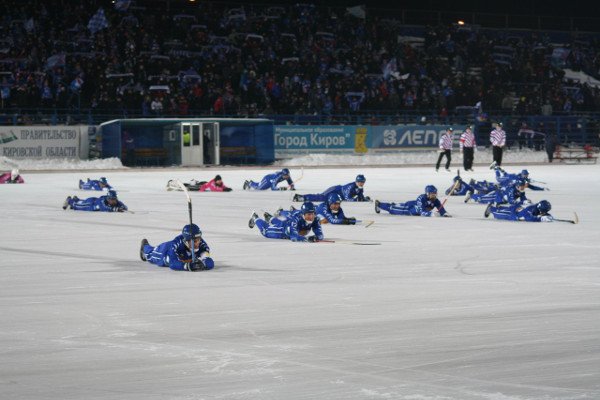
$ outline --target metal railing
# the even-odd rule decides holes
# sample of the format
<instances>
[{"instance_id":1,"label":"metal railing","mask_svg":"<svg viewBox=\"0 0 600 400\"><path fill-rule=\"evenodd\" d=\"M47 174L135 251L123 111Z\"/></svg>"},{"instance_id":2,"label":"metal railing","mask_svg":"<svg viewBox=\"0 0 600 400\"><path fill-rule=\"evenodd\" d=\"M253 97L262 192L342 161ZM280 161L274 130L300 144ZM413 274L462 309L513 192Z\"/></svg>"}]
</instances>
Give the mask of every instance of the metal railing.
<instances>
[{"instance_id":1,"label":"metal railing","mask_svg":"<svg viewBox=\"0 0 600 400\"><path fill-rule=\"evenodd\" d=\"M41 124L52 125L64 124L68 125L79 124L97 125L108 120L130 118L203 118L207 117L218 118L264 118L273 119L276 124L292 124L296 125L313 124L376 125L418 123L423 121L441 123L475 123L478 116L474 107L459 107L445 115L440 115L438 110L362 110L355 112L345 112L334 114L274 114L258 113L246 114L224 113L215 113L208 110L196 110L192 109L186 114L163 112L159 114L151 113L142 113L139 109L43 108L14 108L0 108L0 125L37 125ZM535 115L517 115L514 111L501 109L484 111L490 120L498 120L508 118L517 118L524 119L535 117ZM600 119L600 112L574 112L569 113L563 112L553 112L552 117L575 117L591 119Z\"/></svg>"},{"instance_id":2,"label":"metal railing","mask_svg":"<svg viewBox=\"0 0 600 400\"><path fill-rule=\"evenodd\" d=\"M291 115L275 114L251 114L247 115L229 114L218 114L193 110L186 115L171 113L163 113L159 115L147 115L135 110L61 109L29 109L25 108L0 109L0 125L98 125L103 122L116 119L146 118L265 118L273 120L275 125L356 125L375 126L380 125L433 124L456 125L473 124L477 132L490 132L493 122L503 122L510 141L516 140L517 133L523 122L533 129L540 132L557 134L561 142L589 143L593 145L600 145L600 112L572 113L555 113L551 116L535 115L518 115L506 110L491 110L479 115L470 107L460 107L446 116L440 116L436 110L368 110L329 115L295 114Z\"/></svg>"}]
</instances>

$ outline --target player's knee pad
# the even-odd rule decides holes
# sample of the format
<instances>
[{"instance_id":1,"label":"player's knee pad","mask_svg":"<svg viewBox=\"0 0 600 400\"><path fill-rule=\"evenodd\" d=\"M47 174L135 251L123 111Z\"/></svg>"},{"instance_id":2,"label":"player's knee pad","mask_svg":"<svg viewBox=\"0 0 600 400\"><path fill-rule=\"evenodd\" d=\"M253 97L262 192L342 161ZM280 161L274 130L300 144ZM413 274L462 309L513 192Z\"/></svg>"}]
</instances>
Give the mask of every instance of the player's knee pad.
<instances>
[{"instance_id":1,"label":"player's knee pad","mask_svg":"<svg viewBox=\"0 0 600 400\"><path fill-rule=\"evenodd\" d=\"M209 257L202 260L204 264L205 268L205 270L209 270L214 268L214 262L212 258Z\"/></svg>"}]
</instances>

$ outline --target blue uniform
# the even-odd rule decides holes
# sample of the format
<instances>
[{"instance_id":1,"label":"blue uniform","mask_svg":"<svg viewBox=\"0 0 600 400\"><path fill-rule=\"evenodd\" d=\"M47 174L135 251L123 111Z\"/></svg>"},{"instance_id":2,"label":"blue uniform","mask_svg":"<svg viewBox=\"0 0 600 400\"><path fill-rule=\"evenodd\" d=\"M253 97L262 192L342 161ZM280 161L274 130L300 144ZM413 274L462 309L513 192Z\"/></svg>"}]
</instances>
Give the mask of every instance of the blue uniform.
<instances>
[{"instance_id":1,"label":"blue uniform","mask_svg":"<svg viewBox=\"0 0 600 400\"><path fill-rule=\"evenodd\" d=\"M394 215L404 215L419 216L432 217L434 208L437 208L441 216L445 216L446 212L438 198L430 200L426 194L422 194L414 201L409 201L405 203L387 203L379 202L379 208L386 211Z\"/></svg>"},{"instance_id":2,"label":"blue uniform","mask_svg":"<svg viewBox=\"0 0 600 400\"><path fill-rule=\"evenodd\" d=\"M310 224L305 221L301 210L296 210L291 212L283 212L279 214L286 219L273 218L270 225L262 219L256 219L256 225L263 236L272 239L289 239L295 242L308 242L307 234L312 230L315 236L318 240L322 240L324 236L317 216Z\"/></svg>"},{"instance_id":3,"label":"blue uniform","mask_svg":"<svg viewBox=\"0 0 600 400\"><path fill-rule=\"evenodd\" d=\"M453 183L445 192L446 195L450 195L454 196L465 195L469 192L474 192L475 188L470 184L469 184L464 181L458 176L453 179ZM459 183L451 194L450 191L455 187L457 180Z\"/></svg>"},{"instance_id":4,"label":"blue uniform","mask_svg":"<svg viewBox=\"0 0 600 400\"><path fill-rule=\"evenodd\" d=\"M122 212L128 210L127 206L118 199L116 205L109 205L107 196L102 196L100 197L92 197L85 199L79 199L76 197L68 199L68 205L72 210L89 211L116 212Z\"/></svg>"},{"instance_id":5,"label":"blue uniform","mask_svg":"<svg viewBox=\"0 0 600 400\"><path fill-rule=\"evenodd\" d=\"M335 193L339 194L344 201L354 201L358 202L369 201L369 199L365 197L363 192L363 188L358 186L356 182L352 182L345 185L339 185L333 186L329 188L321 194L307 194L302 196L304 201L321 202L325 202L331 193Z\"/></svg>"},{"instance_id":6,"label":"blue uniform","mask_svg":"<svg viewBox=\"0 0 600 400\"><path fill-rule=\"evenodd\" d=\"M487 193L477 193L472 195L471 199L479 203L484 204L494 203L503 204L522 204L528 201L526 194L518 189L512 182L507 186L502 186L497 190Z\"/></svg>"},{"instance_id":7,"label":"blue uniform","mask_svg":"<svg viewBox=\"0 0 600 400\"><path fill-rule=\"evenodd\" d=\"M535 204L524 207L516 205L501 207L490 207L490 211L494 216L494 218L499 219L515 221L542 222L553 222L553 217L549 214L542 215Z\"/></svg>"},{"instance_id":8,"label":"blue uniform","mask_svg":"<svg viewBox=\"0 0 600 400\"><path fill-rule=\"evenodd\" d=\"M192 262L192 253L186 244L183 235L179 235L172 240L154 247L148 244L143 246L143 251L146 261L161 267L168 267L174 270L187 270L186 263ZM196 257L204 263L205 269L212 269L214 266L214 262L210 256L210 249L204 239L200 239L199 247L195 252Z\"/></svg>"},{"instance_id":9,"label":"blue uniform","mask_svg":"<svg viewBox=\"0 0 600 400\"><path fill-rule=\"evenodd\" d=\"M107 189L111 189L113 188L109 184L105 184L99 180L91 180L88 178L86 182L85 182L81 180L79 182L79 188L83 190L92 190L101 191L105 188Z\"/></svg>"},{"instance_id":10,"label":"blue uniform","mask_svg":"<svg viewBox=\"0 0 600 400\"><path fill-rule=\"evenodd\" d=\"M349 220L346 218L342 208L340 207L337 212L338 213L333 213L328 203L324 202L317 206L316 211L317 217L320 219L325 220L332 224L344 224L344 220ZM357 222L354 220L354 224Z\"/></svg>"},{"instance_id":11,"label":"blue uniform","mask_svg":"<svg viewBox=\"0 0 600 400\"><path fill-rule=\"evenodd\" d=\"M288 185L293 186L293 182L290 176L288 174L288 178L284 178L282 171L278 171L278 172L264 176L259 183L252 181L248 181L249 188L255 190L268 190L269 188L272 190L281 190L277 186L280 182L287 181Z\"/></svg>"},{"instance_id":12,"label":"blue uniform","mask_svg":"<svg viewBox=\"0 0 600 400\"><path fill-rule=\"evenodd\" d=\"M498 190L493 190L495 191L487 192L473 193L470 198L472 200L478 203L485 204L487 204L492 203L496 201L497 191Z\"/></svg>"},{"instance_id":13,"label":"blue uniform","mask_svg":"<svg viewBox=\"0 0 600 400\"><path fill-rule=\"evenodd\" d=\"M524 192L520 191L514 186L506 186L508 187L503 187L499 190L495 192L495 202L500 204L520 205L529 200L526 197Z\"/></svg>"},{"instance_id":14,"label":"blue uniform","mask_svg":"<svg viewBox=\"0 0 600 400\"><path fill-rule=\"evenodd\" d=\"M536 191L543 191L547 189L539 186L534 185L531 183L529 178L524 178L527 183L526 189L527 188Z\"/></svg>"},{"instance_id":15,"label":"blue uniform","mask_svg":"<svg viewBox=\"0 0 600 400\"><path fill-rule=\"evenodd\" d=\"M518 179L522 179L526 181L527 185L526 187L532 190L537 191L541 191L545 190L545 188L532 184L528 176L525 176L521 174L511 174L507 172L500 168L496 168L495 172L496 176L496 180L498 181L500 185L505 186L510 184Z\"/></svg>"},{"instance_id":16,"label":"blue uniform","mask_svg":"<svg viewBox=\"0 0 600 400\"><path fill-rule=\"evenodd\" d=\"M483 181L477 181L471 180L469 183L473 188L476 191L480 194L483 194L491 192L496 190L500 187L498 185L492 182L489 182L485 180Z\"/></svg>"}]
</instances>

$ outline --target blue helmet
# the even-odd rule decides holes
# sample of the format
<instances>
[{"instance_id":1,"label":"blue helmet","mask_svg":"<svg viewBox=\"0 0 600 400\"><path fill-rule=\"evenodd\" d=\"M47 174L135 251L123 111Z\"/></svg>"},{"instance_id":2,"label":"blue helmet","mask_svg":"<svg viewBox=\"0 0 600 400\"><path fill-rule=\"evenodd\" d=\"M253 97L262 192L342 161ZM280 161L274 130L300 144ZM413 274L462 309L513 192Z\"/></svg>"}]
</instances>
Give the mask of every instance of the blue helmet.
<instances>
[{"instance_id":1,"label":"blue helmet","mask_svg":"<svg viewBox=\"0 0 600 400\"><path fill-rule=\"evenodd\" d=\"M311 202L310 201L303 203L303 205L301 207L302 214L312 213L316 213L316 210L314 204Z\"/></svg>"},{"instance_id":2,"label":"blue helmet","mask_svg":"<svg viewBox=\"0 0 600 400\"><path fill-rule=\"evenodd\" d=\"M548 201L544 200L541 200L536 206L540 213L545 214L547 214L551 209L551 205Z\"/></svg>"},{"instance_id":3,"label":"blue helmet","mask_svg":"<svg viewBox=\"0 0 600 400\"><path fill-rule=\"evenodd\" d=\"M200 238L202 235L200 228L195 224L188 225L190 224L184 226L182 230L182 234L185 240L188 241L192 240L194 238Z\"/></svg>"},{"instance_id":4,"label":"blue helmet","mask_svg":"<svg viewBox=\"0 0 600 400\"><path fill-rule=\"evenodd\" d=\"M337 203L341 203L342 201L342 197L337 193L330 193L327 199L327 203L330 204Z\"/></svg>"},{"instance_id":5,"label":"blue helmet","mask_svg":"<svg viewBox=\"0 0 600 400\"><path fill-rule=\"evenodd\" d=\"M525 189L527 181L524 179L520 178L513 181L513 187L522 193ZM522 186L522 190L521 188Z\"/></svg>"},{"instance_id":6,"label":"blue helmet","mask_svg":"<svg viewBox=\"0 0 600 400\"><path fill-rule=\"evenodd\" d=\"M114 190L109 190L107 193L106 197L109 199L117 199L117 192Z\"/></svg>"},{"instance_id":7,"label":"blue helmet","mask_svg":"<svg viewBox=\"0 0 600 400\"><path fill-rule=\"evenodd\" d=\"M98 180L101 182L106 185L108 185L108 183L106 177L102 177Z\"/></svg>"},{"instance_id":8,"label":"blue helmet","mask_svg":"<svg viewBox=\"0 0 600 400\"><path fill-rule=\"evenodd\" d=\"M289 176L290 174L290 172L288 168L283 168L281 171L282 175L286 175Z\"/></svg>"},{"instance_id":9,"label":"blue helmet","mask_svg":"<svg viewBox=\"0 0 600 400\"><path fill-rule=\"evenodd\" d=\"M522 178L523 177L528 177L529 175L529 171L527 169L523 169L520 174Z\"/></svg>"},{"instance_id":10,"label":"blue helmet","mask_svg":"<svg viewBox=\"0 0 600 400\"><path fill-rule=\"evenodd\" d=\"M358 182L364 182L362 183L366 182L366 179L364 175L363 174L359 174L358 176L357 174L355 181Z\"/></svg>"},{"instance_id":11,"label":"blue helmet","mask_svg":"<svg viewBox=\"0 0 600 400\"><path fill-rule=\"evenodd\" d=\"M527 182L526 180L522 178L517 178L519 179L514 180L514 186L525 186Z\"/></svg>"},{"instance_id":12,"label":"blue helmet","mask_svg":"<svg viewBox=\"0 0 600 400\"><path fill-rule=\"evenodd\" d=\"M437 188L433 185L427 185L425 188L425 192L427 195L432 194L437 194Z\"/></svg>"}]
</instances>

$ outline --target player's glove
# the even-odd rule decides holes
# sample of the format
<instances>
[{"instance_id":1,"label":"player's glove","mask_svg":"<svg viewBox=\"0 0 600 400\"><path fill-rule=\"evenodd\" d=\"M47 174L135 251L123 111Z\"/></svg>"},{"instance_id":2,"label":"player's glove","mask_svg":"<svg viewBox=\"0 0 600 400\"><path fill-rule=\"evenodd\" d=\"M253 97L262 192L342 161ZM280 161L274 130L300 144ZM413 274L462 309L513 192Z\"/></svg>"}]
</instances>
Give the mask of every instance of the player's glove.
<instances>
[{"instance_id":1,"label":"player's glove","mask_svg":"<svg viewBox=\"0 0 600 400\"><path fill-rule=\"evenodd\" d=\"M356 218L352 217L350 218L345 218L342 220L342 224L347 225L355 225L356 223Z\"/></svg>"},{"instance_id":2,"label":"player's glove","mask_svg":"<svg viewBox=\"0 0 600 400\"><path fill-rule=\"evenodd\" d=\"M224 192L228 192L232 191L232 188L226 187L228 188L224 188L223 190Z\"/></svg>"},{"instance_id":3,"label":"player's glove","mask_svg":"<svg viewBox=\"0 0 600 400\"><path fill-rule=\"evenodd\" d=\"M368 196L365 196L364 199L365 202L370 202L371 200L372 199Z\"/></svg>"},{"instance_id":4,"label":"player's glove","mask_svg":"<svg viewBox=\"0 0 600 400\"><path fill-rule=\"evenodd\" d=\"M195 261L191 262L185 264L187 270L192 272L204 270L205 268L205 266L201 259L196 259Z\"/></svg>"},{"instance_id":5,"label":"player's glove","mask_svg":"<svg viewBox=\"0 0 600 400\"><path fill-rule=\"evenodd\" d=\"M309 236L307 239L307 241L313 243L318 241L318 238L317 237L313 235L314 236Z\"/></svg>"},{"instance_id":6,"label":"player's glove","mask_svg":"<svg viewBox=\"0 0 600 400\"><path fill-rule=\"evenodd\" d=\"M547 188L543 188L544 191L550 191L550 189L546 187Z\"/></svg>"},{"instance_id":7,"label":"player's glove","mask_svg":"<svg viewBox=\"0 0 600 400\"><path fill-rule=\"evenodd\" d=\"M282 191L286 191L287 189L287 187L279 187L278 190Z\"/></svg>"},{"instance_id":8,"label":"player's glove","mask_svg":"<svg viewBox=\"0 0 600 400\"><path fill-rule=\"evenodd\" d=\"M446 213L442 216L448 218L452 218L452 215L451 215L447 213Z\"/></svg>"},{"instance_id":9,"label":"player's glove","mask_svg":"<svg viewBox=\"0 0 600 400\"><path fill-rule=\"evenodd\" d=\"M542 221L540 222L551 222L553 221L553 217L551 216L542 216L540 220Z\"/></svg>"}]
</instances>

